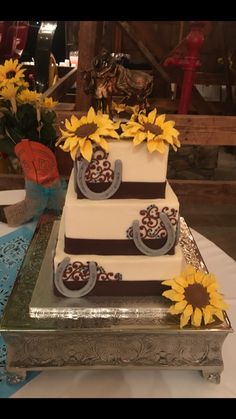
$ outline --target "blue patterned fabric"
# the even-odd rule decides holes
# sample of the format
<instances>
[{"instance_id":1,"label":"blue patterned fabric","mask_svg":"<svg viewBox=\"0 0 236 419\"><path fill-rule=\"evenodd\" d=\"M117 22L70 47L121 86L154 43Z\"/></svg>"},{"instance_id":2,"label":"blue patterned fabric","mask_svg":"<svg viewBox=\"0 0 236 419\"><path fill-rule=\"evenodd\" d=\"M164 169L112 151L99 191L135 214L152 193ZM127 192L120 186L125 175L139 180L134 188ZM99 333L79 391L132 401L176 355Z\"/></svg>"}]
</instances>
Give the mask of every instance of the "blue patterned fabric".
<instances>
[{"instance_id":1,"label":"blue patterned fabric","mask_svg":"<svg viewBox=\"0 0 236 419\"><path fill-rule=\"evenodd\" d=\"M19 228L15 231L4 236L0 237L0 320L12 289L18 272L20 268L36 227L37 223L36 220ZM27 378L24 382L13 385L7 384L6 379L5 365L6 361L6 346L1 335L0 336L0 398L7 398L25 384L31 379L39 373L33 373L27 374Z\"/></svg>"}]
</instances>

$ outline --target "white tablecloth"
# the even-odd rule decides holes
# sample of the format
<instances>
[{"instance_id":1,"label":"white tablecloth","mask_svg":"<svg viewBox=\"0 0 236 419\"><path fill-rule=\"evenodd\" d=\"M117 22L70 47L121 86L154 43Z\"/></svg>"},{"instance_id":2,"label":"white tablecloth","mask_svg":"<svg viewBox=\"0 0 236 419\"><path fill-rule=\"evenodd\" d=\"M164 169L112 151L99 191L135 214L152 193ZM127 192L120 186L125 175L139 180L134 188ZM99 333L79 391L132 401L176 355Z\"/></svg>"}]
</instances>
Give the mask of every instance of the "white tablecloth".
<instances>
[{"instance_id":1,"label":"white tablecloth","mask_svg":"<svg viewBox=\"0 0 236 419\"><path fill-rule=\"evenodd\" d=\"M198 371L181 371L135 369L131 370L88 370L56 371L42 372L10 397L15 398L34 398L38 397L45 398L88 398L92 397L99 398L156 398L160 397L169 398L177 398L181 397L188 398L236 398L236 359L235 355L236 345L236 333L228 335L223 345L224 370L221 376L221 383L217 385L204 380ZM223 252L220 248L197 232L192 230L196 242L210 272L217 275L227 302L229 306L228 314L234 330L236 330L236 262ZM11 204L24 198L25 191L0 191L0 204ZM14 230L0 223L0 236Z\"/></svg>"}]
</instances>

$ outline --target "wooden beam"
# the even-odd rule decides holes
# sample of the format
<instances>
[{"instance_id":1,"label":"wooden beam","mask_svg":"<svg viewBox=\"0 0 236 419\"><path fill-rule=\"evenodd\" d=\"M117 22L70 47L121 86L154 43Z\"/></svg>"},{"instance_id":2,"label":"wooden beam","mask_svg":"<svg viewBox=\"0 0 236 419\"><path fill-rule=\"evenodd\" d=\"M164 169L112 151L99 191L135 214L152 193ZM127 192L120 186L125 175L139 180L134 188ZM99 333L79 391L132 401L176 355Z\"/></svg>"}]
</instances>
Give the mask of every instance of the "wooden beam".
<instances>
[{"instance_id":1,"label":"wooden beam","mask_svg":"<svg viewBox=\"0 0 236 419\"><path fill-rule=\"evenodd\" d=\"M157 35L155 31L153 23L149 21L129 21L129 24L132 29L137 33L145 46L150 49L150 50L157 59L159 61L161 61L163 56L164 56L164 50L160 44L161 43L157 41Z\"/></svg>"},{"instance_id":2,"label":"wooden beam","mask_svg":"<svg viewBox=\"0 0 236 419\"><path fill-rule=\"evenodd\" d=\"M79 35L79 39L78 43L79 47L79 60L77 78L76 106L76 109L82 111L88 111L91 104L91 96L86 94L83 89L83 84L81 78L80 71L88 70L92 68L92 61L97 52L98 52L99 42L98 42L101 35L101 22L93 21L80 21Z\"/></svg>"},{"instance_id":3,"label":"wooden beam","mask_svg":"<svg viewBox=\"0 0 236 419\"><path fill-rule=\"evenodd\" d=\"M176 127L180 133L180 137L181 144L202 145L211 145L215 146L226 145L236 145L236 116L220 116L198 115L172 115L168 114L168 120L174 120L176 123Z\"/></svg>"},{"instance_id":4,"label":"wooden beam","mask_svg":"<svg viewBox=\"0 0 236 419\"><path fill-rule=\"evenodd\" d=\"M198 115L188 115L168 114L166 119L176 121L176 127L180 133L180 140L182 144L214 146L236 145L236 116L220 116ZM58 118L57 125L60 125L60 123L71 116L72 112L64 111L66 112L58 112ZM73 112L76 116L80 117L85 112Z\"/></svg>"},{"instance_id":5,"label":"wooden beam","mask_svg":"<svg viewBox=\"0 0 236 419\"><path fill-rule=\"evenodd\" d=\"M150 47L145 45L142 39L140 39L140 33L132 27L128 21L117 21L118 23L133 41L147 60L154 68L165 82L169 84L171 83L171 79L168 73L162 66L155 57L154 53ZM204 99L194 85L193 85L191 102L196 109L199 114L214 114L215 112L214 107L208 105Z\"/></svg>"},{"instance_id":6,"label":"wooden beam","mask_svg":"<svg viewBox=\"0 0 236 419\"><path fill-rule=\"evenodd\" d=\"M125 21L117 21L117 22L121 27L128 35L139 49L144 56L151 64L159 74L163 80L164 80L168 83L171 83L171 81L168 74L162 67L157 60L149 48L148 49L140 38L138 33L132 28L129 22Z\"/></svg>"},{"instance_id":7,"label":"wooden beam","mask_svg":"<svg viewBox=\"0 0 236 419\"><path fill-rule=\"evenodd\" d=\"M1 172L0 177L0 190L5 190L24 189L25 187L25 180L23 175L17 174L2 174Z\"/></svg>"},{"instance_id":8,"label":"wooden beam","mask_svg":"<svg viewBox=\"0 0 236 419\"><path fill-rule=\"evenodd\" d=\"M214 104L210 105L203 97L194 85L193 84L192 89L191 102L196 109L199 114L213 115L216 113L216 109L214 108Z\"/></svg>"},{"instance_id":9,"label":"wooden beam","mask_svg":"<svg viewBox=\"0 0 236 419\"><path fill-rule=\"evenodd\" d=\"M57 81L57 83L44 92L42 96L45 98L46 97L51 97L55 100L58 100L65 95L70 87L74 84L76 80L77 70L76 68L71 69L66 75Z\"/></svg>"},{"instance_id":10,"label":"wooden beam","mask_svg":"<svg viewBox=\"0 0 236 419\"><path fill-rule=\"evenodd\" d=\"M194 84L213 85L226 85L226 78L224 73L219 73L199 72L195 72ZM183 77L183 71L179 68L171 68L171 67L166 69L167 72L170 78L172 83L182 83ZM230 72L230 79L232 86L235 82L235 75L231 70Z\"/></svg>"},{"instance_id":11,"label":"wooden beam","mask_svg":"<svg viewBox=\"0 0 236 419\"><path fill-rule=\"evenodd\" d=\"M179 100L177 99L160 98L154 97L150 97L149 100L151 107L155 107L160 110L158 111L164 112L162 110L163 108L165 112L170 113L177 113L179 104ZM210 105L210 106L214 106L215 113L216 115L220 115L224 113L224 103L207 101L206 103ZM196 114L197 112L196 108L191 103L189 109L189 114Z\"/></svg>"},{"instance_id":12,"label":"wooden beam","mask_svg":"<svg viewBox=\"0 0 236 419\"><path fill-rule=\"evenodd\" d=\"M233 180L229 181L220 181L198 180L178 180L170 179L169 181L180 201L180 203L189 201L193 202L195 201L212 203L216 202L227 203L236 203L236 181Z\"/></svg>"}]
</instances>

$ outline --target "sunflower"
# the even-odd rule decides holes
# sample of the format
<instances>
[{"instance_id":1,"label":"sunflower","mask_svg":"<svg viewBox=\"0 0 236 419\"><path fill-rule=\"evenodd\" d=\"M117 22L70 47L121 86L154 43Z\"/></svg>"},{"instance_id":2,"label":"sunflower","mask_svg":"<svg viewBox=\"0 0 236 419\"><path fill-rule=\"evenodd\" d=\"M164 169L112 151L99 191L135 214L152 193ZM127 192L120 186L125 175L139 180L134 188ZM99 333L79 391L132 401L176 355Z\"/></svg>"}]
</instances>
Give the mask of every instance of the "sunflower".
<instances>
[{"instance_id":1,"label":"sunflower","mask_svg":"<svg viewBox=\"0 0 236 419\"><path fill-rule=\"evenodd\" d=\"M8 100L15 99L18 89L17 85L16 87L12 84L10 83L8 84L0 90L0 94L1 98Z\"/></svg>"},{"instance_id":2,"label":"sunflower","mask_svg":"<svg viewBox=\"0 0 236 419\"><path fill-rule=\"evenodd\" d=\"M20 65L17 59L13 61L12 59L8 60L5 60L5 61L4 65L0 65L0 85L3 86L10 82L17 85L22 82L22 78L24 78L24 73L25 69L21 69L22 65L21 63Z\"/></svg>"},{"instance_id":3,"label":"sunflower","mask_svg":"<svg viewBox=\"0 0 236 419\"><path fill-rule=\"evenodd\" d=\"M132 119L125 124L121 125L123 132L121 135L121 138L129 137L133 137L133 142L135 146L139 144L145 140L147 141L147 148L150 153L157 151L161 153L165 152L167 144L171 144L175 151L180 147L180 143L178 139L179 132L174 128L175 122L173 121L165 121L165 116L164 114L157 116L157 109L155 108L146 116L141 111L138 115L134 120Z\"/></svg>"},{"instance_id":4,"label":"sunflower","mask_svg":"<svg viewBox=\"0 0 236 419\"><path fill-rule=\"evenodd\" d=\"M108 142L102 137L109 137L119 139L118 133L115 130L120 126L109 119L109 115L100 113L95 113L94 109L91 106L86 116L82 116L79 120L75 115L72 115L71 120L65 120L66 131L61 129L62 137L57 141L56 145L59 145L62 140L65 140L64 144L59 146L65 151L70 153L73 160L75 160L78 149L81 154L86 160L91 161L93 150L93 142L97 144L106 151L108 151Z\"/></svg>"},{"instance_id":5,"label":"sunflower","mask_svg":"<svg viewBox=\"0 0 236 419\"><path fill-rule=\"evenodd\" d=\"M41 97L41 93L37 93L36 91L32 91L28 89L24 89L18 94L17 98L20 102L25 103L34 103L39 102L39 101Z\"/></svg>"},{"instance_id":6,"label":"sunflower","mask_svg":"<svg viewBox=\"0 0 236 419\"><path fill-rule=\"evenodd\" d=\"M217 291L219 286L214 275L212 274L208 274L202 271L197 271L192 265L187 265L186 269L179 276L172 279L163 281L162 284L169 286L173 289L171 289L163 292L163 295L176 303L169 308L168 312L175 315L180 314L180 328L184 327L190 321L193 326L199 327L204 319L205 325L214 321L214 316L218 317L220 320L224 321L224 317L223 312L227 307L221 294Z\"/></svg>"},{"instance_id":7,"label":"sunflower","mask_svg":"<svg viewBox=\"0 0 236 419\"><path fill-rule=\"evenodd\" d=\"M52 97L46 97L40 104L42 108L49 109L53 109L58 103L58 101L53 101Z\"/></svg>"},{"instance_id":8,"label":"sunflower","mask_svg":"<svg viewBox=\"0 0 236 419\"><path fill-rule=\"evenodd\" d=\"M126 113L137 115L140 109L140 106L138 105L133 105L135 106L128 105L124 103L117 103L113 101L112 102L112 109L118 114L119 114L123 112L128 112Z\"/></svg>"},{"instance_id":9,"label":"sunflower","mask_svg":"<svg viewBox=\"0 0 236 419\"><path fill-rule=\"evenodd\" d=\"M1 89L0 94L0 99L10 100L12 110L15 115L17 111L16 98L18 88L17 86L15 87L12 83L8 83L6 86Z\"/></svg>"}]
</instances>

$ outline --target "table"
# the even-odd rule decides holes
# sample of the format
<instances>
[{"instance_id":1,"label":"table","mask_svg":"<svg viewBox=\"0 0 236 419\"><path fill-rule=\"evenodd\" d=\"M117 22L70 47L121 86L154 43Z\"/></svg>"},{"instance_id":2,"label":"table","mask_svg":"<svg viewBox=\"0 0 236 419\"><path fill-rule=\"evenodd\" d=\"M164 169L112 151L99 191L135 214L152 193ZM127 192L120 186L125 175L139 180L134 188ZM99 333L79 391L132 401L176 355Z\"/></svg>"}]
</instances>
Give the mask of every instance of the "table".
<instances>
[{"instance_id":1,"label":"table","mask_svg":"<svg viewBox=\"0 0 236 419\"><path fill-rule=\"evenodd\" d=\"M198 371L146 370L124 370L107 370L57 371L43 372L12 395L13 398L32 397L73 397L77 398L82 397L114 398L119 397L131 398L136 397L150 397L154 398L161 397L236 397L236 360L234 354L236 343L236 336L234 332L228 336L223 345L224 370L221 376L221 383L217 385L203 380ZM236 262L211 242L198 233L192 230L195 239L209 271L216 274L222 286L222 291L230 307L228 312L233 328L236 329ZM9 203L24 198L24 191L11 191L7 194ZM2 204L6 191L0 193L0 202ZM2 230L3 225L0 225L0 235ZM4 226L4 234L8 228Z\"/></svg>"}]
</instances>

